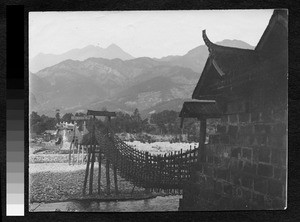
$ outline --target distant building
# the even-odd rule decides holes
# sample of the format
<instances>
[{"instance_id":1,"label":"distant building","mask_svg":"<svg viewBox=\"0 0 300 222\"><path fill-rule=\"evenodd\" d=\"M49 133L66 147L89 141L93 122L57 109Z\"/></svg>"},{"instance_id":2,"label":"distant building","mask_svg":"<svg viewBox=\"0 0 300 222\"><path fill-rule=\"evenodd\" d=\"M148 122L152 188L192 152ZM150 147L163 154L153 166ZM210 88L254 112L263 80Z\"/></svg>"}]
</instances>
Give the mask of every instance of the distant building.
<instances>
[{"instance_id":1,"label":"distant building","mask_svg":"<svg viewBox=\"0 0 300 222\"><path fill-rule=\"evenodd\" d=\"M43 138L45 141L49 141L55 138L56 136L56 130L46 130L43 134Z\"/></svg>"},{"instance_id":2,"label":"distant building","mask_svg":"<svg viewBox=\"0 0 300 222\"><path fill-rule=\"evenodd\" d=\"M220 46L211 42L203 30L203 38L210 53L201 76L192 96L193 101L184 103L180 116L185 118L196 117L202 122L201 126L205 127L207 118L221 118L220 123L217 127L217 133L211 136L207 145L200 144L200 157L192 173L192 177L184 189L183 197L180 201L180 210L228 210L251 209L284 209L286 205L287 162L287 80L288 62L287 58L288 52L287 41L288 19L286 10L275 10L268 25L255 49L251 50ZM206 130L202 128L201 132L204 136Z\"/></svg>"}]
</instances>

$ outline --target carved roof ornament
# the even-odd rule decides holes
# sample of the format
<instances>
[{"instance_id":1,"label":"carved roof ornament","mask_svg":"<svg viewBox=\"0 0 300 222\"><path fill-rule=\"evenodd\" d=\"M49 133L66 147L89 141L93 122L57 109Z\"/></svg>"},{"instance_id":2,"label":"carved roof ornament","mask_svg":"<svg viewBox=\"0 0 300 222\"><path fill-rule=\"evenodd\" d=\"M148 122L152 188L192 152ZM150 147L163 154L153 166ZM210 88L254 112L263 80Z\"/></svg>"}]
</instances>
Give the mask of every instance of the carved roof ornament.
<instances>
[{"instance_id":1,"label":"carved roof ornament","mask_svg":"<svg viewBox=\"0 0 300 222\"><path fill-rule=\"evenodd\" d=\"M196 86L192 95L192 99L205 99L209 98L214 99L221 97L231 96L229 92L223 96L224 92L228 89L234 90L243 88L247 84L251 82L268 79L270 80L270 76L274 76L273 72L278 73L275 75L286 75L286 71L280 71L282 70L286 70L287 64L287 31L288 19L287 10L279 10L275 10L263 34L254 50L219 45L214 43L209 40L206 34L206 30L202 30L202 37L209 51L209 56L206 62L200 78Z\"/></svg>"},{"instance_id":2,"label":"carved roof ornament","mask_svg":"<svg viewBox=\"0 0 300 222\"><path fill-rule=\"evenodd\" d=\"M206 29L202 30L202 36L205 43L208 48L209 52L212 53L213 52L213 48L214 44L209 40L206 34L206 30L204 30Z\"/></svg>"}]
</instances>

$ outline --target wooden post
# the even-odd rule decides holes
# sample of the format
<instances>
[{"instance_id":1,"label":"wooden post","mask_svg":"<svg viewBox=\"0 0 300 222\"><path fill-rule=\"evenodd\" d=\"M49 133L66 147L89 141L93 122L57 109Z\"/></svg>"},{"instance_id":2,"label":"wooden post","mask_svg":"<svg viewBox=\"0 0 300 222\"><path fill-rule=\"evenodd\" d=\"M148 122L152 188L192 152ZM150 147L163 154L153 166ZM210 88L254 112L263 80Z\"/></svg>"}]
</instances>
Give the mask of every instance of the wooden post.
<instances>
[{"instance_id":1,"label":"wooden post","mask_svg":"<svg viewBox=\"0 0 300 222\"><path fill-rule=\"evenodd\" d=\"M146 175L148 172L149 156L148 158L149 153L147 151L145 154L146 168L146 174L144 175L145 181L147 179L147 175ZM148 186L146 187L145 188L145 192L148 193L150 192L150 190ZM146 184L148 184L148 181L146 181Z\"/></svg>"},{"instance_id":2,"label":"wooden post","mask_svg":"<svg viewBox=\"0 0 300 222\"><path fill-rule=\"evenodd\" d=\"M198 155L198 159L199 163L201 162L205 162L206 158L205 139L206 141L206 119L199 119L200 121L200 133L199 142Z\"/></svg>"},{"instance_id":3,"label":"wooden post","mask_svg":"<svg viewBox=\"0 0 300 222\"><path fill-rule=\"evenodd\" d=\"M91 153L92 151L91 167L90 173L89 190L89 194L92 194L93 190L93 178L94 170L95 154L95 148L96 144L94 143L96 143L95 136L95 116L94 119L93 127L92 140L92 146Z\"/></svg>"},{"instance_id":4,"label":"wooden post","mask_svg":"<svg viewBox=\"0 0 300 222\"><path fill-rule=\"evenodd\" d=\"M157 166L158 177L158 181L157 183L160 188L162 187L162 174L161 176L162 172L162 163L161 159L162 161L162 156L160 154L156 157L158 158L157 160L158 168Z\"/></svg>"},{"instance_id":5,"label":"wooden post","mask_svg":"<svg viewBox=\"0 0 300 222\"><path fill-rule=\"evenodd\" d=\"M98 163L98 167L99 165L98 172L98 193L100 196L101 188L101 160L102 156L101 158L101 152L99 148Z\"/></svg>"},{"instance_id":6,"label":"wooden post","mask_svg":"<svg viewBox=\"0 0 300 222\"><path fill-rule=\"evenodd\" d=\"M169 180L168 184L169 182L168 187L169 185L168 189L168 193L170 193L170 187L172 176L171 161L171 153L169 153L168 158L168 167L169 177L168 182Z\"/></svg>"},{"instance_id":7,"label":"wooden post","mask_svg":"<svg viewBox=\"0 0 300 222\"><path fill-rule=\"evenodd\" d=\"M73 144L73 140L72 140L70 145L69 152L69 165L71 165L71 149Z\"/></svg>"},{"instance_id":8,"label":"wooden post","mask_svg":"<svg viewBox=\"0 0 300 222\"><path fill-rule=\"evenodd\" d=\"M92 145L91 152L92 152L91 156L92 154L91 163L90 177L89 186L89 194L92 194L93 190L93 180L94 170L95 154L95 148L94 146L96 145Z\"/></svg>"},{"instance_id":9,"label":"wooden post","mask_svg":"<svg viewBox=\"0 0 300 222\"><path fill-rule=\"evenodd\" d=\"M72 152L73 150L72 157L72 165L74 165L74 157L75 147L74 147L76 143L76 137L75 133L77 124L76 123L75 121L73 130L74 132L73 133L73 137L71 145L72 144L73 144L72 148L73 148Z\"/></svg>"},{"instance_id":10,"label":"wooden post","mask_svg":"<svg viewBox=\"0 0 300 222\"><path fill-rule=\"evenodd\" d=\"M115 192L117 196L119 194L118 190L118 186L117 173L117 168L115 164L113 167L114 174L114 178ZM115 156L116 160L116 164L118 160L118 152L115 152L116 158Z\"/></svg>"},{"instance_id":11,"label":"wooden post","mask_svg":"<svg viewBox=\"0 0 300 222\"><path fill-rule=\"evenodd\" d=\"M179 191L179 195L181 190L182 188L182 169L183 163L182 165L183 161L183 152L181 148L180 152L179 167L179 188L180 186Z\"/></svg>"},{"instance_id":12,"label":"wooden post","mask_svg":"<svg viewBox=\"0 0 300 222\"><path fill-rule=\"evenodd\" d=\"M106 174L107 190L107 194L110 195L110 174L109 169L110 165L110 161L108 157L106 157ZM108 122L110 125L110 120L111 120L110 116L108 116ZM108 151L111 152L111 150Z\"/></svg>"},{"instance_id":13,"label":"wooden post","mask_svg":"<svg viewBox=\"0 0 300 222\"><path fill-rule=\"evenodd\" d=\"M189 176L191 179L191 172L192 166L191 168L192 164L192 158L191 154L192 156L191 147L190 145L189 154Z\"/></svg>"},{"instance_id":14,"label":"wooden post","mask_svg":"<svg viewBox=\"0 0 300 222\"><path fill-rule=\"evenodd\" d=\"M167 175L166 169L167 171L166 162L166 152L163 157L163 178L162 176L163 180L164 188L164 192L166 192L166 189L167 179L165 178Z\"/></svg>"},{"instance_id":15,"label":"wooden post","mask_svg":"<svg viewBox=\"0 0 300 222\"><path fill-rule=\"evenodd\" d=\"M72 152L73 150L72 155L72 165L74 165L74 161L75 151L76 144L76 140L74 140L73 147Z\"/></svg>"},{"instance_id":16,"label":"wooden post","mask_svg":"<svg viewBox=\"0 0 300 222\"><path fill-rule=\"evenodd\" d=\"M83 195L85 195L86 187L88 178L89 170L90 159L91 151L91 146L90 144L90 149L87 150L88 154L88 156L86 168L84 183L83 190Z\"/></svg>"},{"instance_id":17,"label":"wooden post","mask_svg":"<svg viewBox=\"0 0 300 222\"><path fill-rule=\"evenodd\" d=\"M82 165L84 162L84 146L80 145L80 146L82 150Z\"/></svg>"},{"instance_id":18,"label":"wooden post","mask_svg":"<svg viewBox=\"0 0 300 222\"><path fill-rule=\"evenodd\" d=\"M118 192L118 188L117 173L117 169L115 165L113 167L114 175L114 179L115 191L116 195L120 194Z\"/></svg>"},{"instance_id":19,"label":"wooden post","mask_svg":"<svg viewBox=\"0 0 300 222\"><path fill-rule=\"evenodd\" d=\"M106 158L106 177L107 189L107 193L109 196L110 192L110 173L109 172L110 162L108 158Z\"/></svg>"},{"instance_id":20,"label":"wooden post","mask_svg":"<svg viewBox=\"0 0 300 222\"><path fill-rule=\"evenodd\" d=\"M79 165L79 147L78 143L76 143L77 151L77 165Z\"/></svg>"},{"instance_id":21,"label":"wooden post","mask_svg":"<svg viewBox=\"0 0 300 222\"><path fill-rule=\"evenodd\" d=\"M171 155L171 164L172 176L171 189L170 191L172 194L173 190L175 177L176 173L175 175L174 164L174 154L172 150Z\"/></svg>"}]
</instances>

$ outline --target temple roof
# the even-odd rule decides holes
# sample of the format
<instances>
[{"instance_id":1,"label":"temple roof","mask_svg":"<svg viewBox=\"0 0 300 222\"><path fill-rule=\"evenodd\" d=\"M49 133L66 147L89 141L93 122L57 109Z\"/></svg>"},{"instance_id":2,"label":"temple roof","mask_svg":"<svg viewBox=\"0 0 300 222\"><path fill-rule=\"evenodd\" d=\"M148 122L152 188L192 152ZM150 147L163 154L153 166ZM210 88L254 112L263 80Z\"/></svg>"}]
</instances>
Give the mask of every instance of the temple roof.
<instances>
[{"instance_id":1,"label":"temple roof","mask_svg":"<svg viewBox=\"0 0 300 222\"><path fill-rule=\"evenodd\" d=\"M287 51L287 10L275 10L266 29L258 44L254 50L236 48L217 45L210 41L206 34L206 30L203 30L203 39L209 50L209 56L192 96L193 99L198 99L208 97L213 98L216 90L212 91L210 86L226 82L232 84L236 79L247 78L245 74L249 73L252 70L258 69L263 64L265 60L269 60L277 56L283 52Z\"/></svg>"},{"instance_id":2,"label":"temple roof","mask_svg":"<svg viewBox=\"0 0 300 222\"><path fill-rule=\"evenodd\" d=\"M207 36L206 31L207 30L203 30L202 32L202 36L205 43L208 48L209 52L210 52L210 56L215 56L215 55L220 53L223 54L233 54L244 55L250 53L250 54L253 53L253 50L249 49L243 49L234 47L224 46L218 45L211 42Z\"/></svg>"},{"instance_id":3,"label":"temple roof","mask_svg":"<svg viewBox=\"0 0 300 222\"><path fill-rule=\"evenodd\" d=\"M274 10L274 12L270 20L268 25L258 43L255 49L257 51L272 51L276 50L278 51L283 49L283 46L286 50L287 48L287 37L288 21L288 17L287 10Z\"/></svg>"}]
</instances>

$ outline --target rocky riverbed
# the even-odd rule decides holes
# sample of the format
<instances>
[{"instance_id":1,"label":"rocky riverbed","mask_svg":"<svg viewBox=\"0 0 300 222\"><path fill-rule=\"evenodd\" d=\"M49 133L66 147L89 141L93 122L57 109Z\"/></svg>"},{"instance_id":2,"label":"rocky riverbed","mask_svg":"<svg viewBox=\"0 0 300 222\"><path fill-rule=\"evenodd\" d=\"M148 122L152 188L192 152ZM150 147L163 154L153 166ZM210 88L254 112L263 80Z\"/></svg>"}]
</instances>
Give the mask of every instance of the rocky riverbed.
<instances>
[{"instance_id":1,"label":"rocky riverbed","mask_svg":"<svg viewBox=\"0 0 300 222\"><path fill-rule=\"evenodd\" d=\"M83 196L82 191L86 165L68 165L68 163L38 163L29 165L30 202L53 202L64 201L74 199L100 199L115 198L114 187L114 183L111 179L111 196L106 196L106 187L105 166L101 166L101 192L98 196L98 188L97 177L99 168L97 164L95 164L93 186L93 195L87 195ZM118 177L119 198L143 197L145 195L144 188L135 187L132 194L133 185L129 182L120 177ZM113 172L110 171L111 178L113 178ZM87 194L89 185L87 184Z\"/></svg>"}]
</instances>

